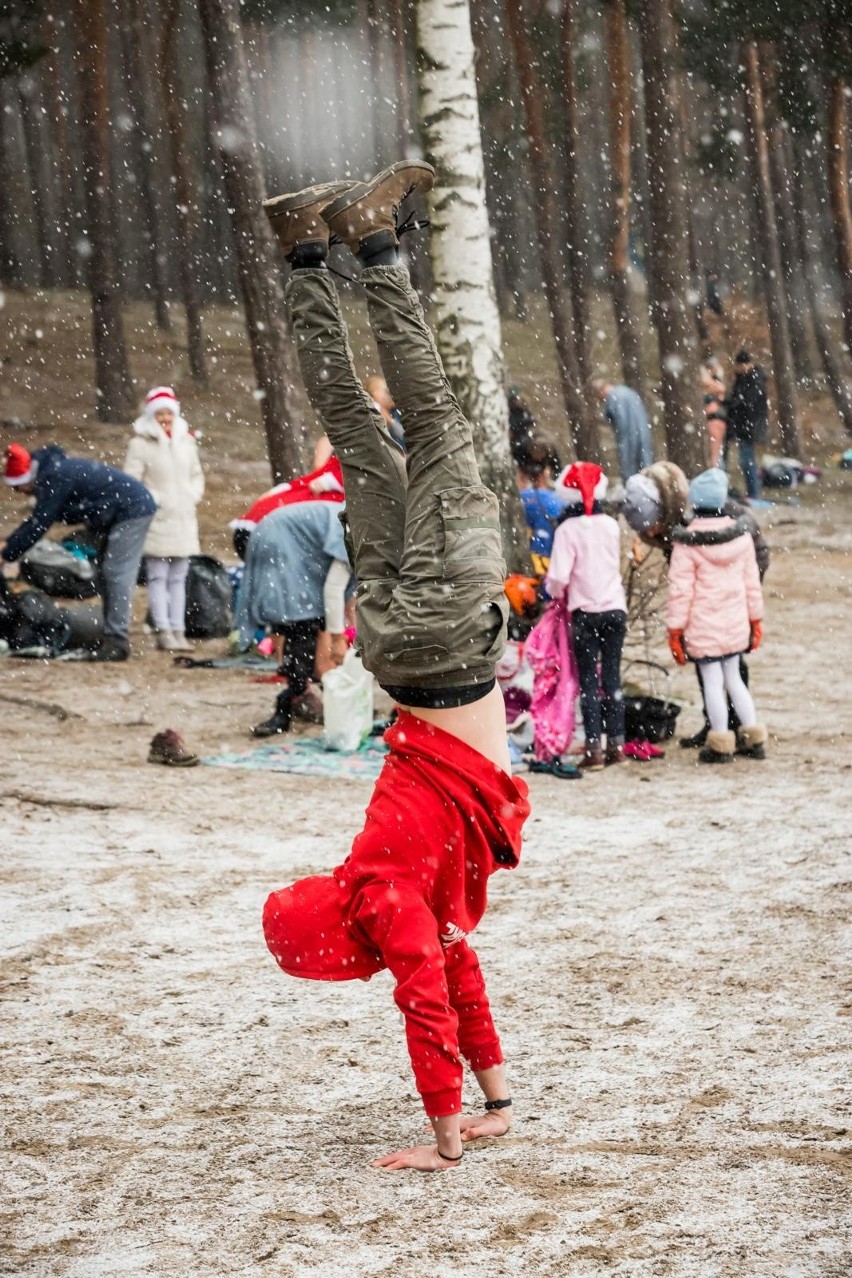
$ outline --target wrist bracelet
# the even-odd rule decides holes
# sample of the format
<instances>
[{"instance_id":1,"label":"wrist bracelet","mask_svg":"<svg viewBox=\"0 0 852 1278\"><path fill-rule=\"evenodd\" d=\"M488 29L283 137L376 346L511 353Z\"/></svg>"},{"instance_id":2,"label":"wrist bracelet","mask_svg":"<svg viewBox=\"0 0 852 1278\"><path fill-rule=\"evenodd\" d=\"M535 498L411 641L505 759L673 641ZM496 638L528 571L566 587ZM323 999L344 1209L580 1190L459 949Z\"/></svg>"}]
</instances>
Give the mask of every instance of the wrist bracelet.
<instances>
[{"instance_id":1,"label":"wrist bracelet","mask_svg":"<svg viewBox=\"0 0 852 1278\"><path fill-rule=\"evenodd\" d=\"M510 1107L513 1103L510 1097L503 1099L486 1101L484 1107L486 1111L491 1111L498 1110Z\"/></svg>"},{"instance_id":2,"label":"wrist bracelet","mask_svg":"<svg viewBox=\"0 0 852 1278\"><path fill-rule=\"evenodd\" d=\"M436 1151L443 1160L454 1163L460 1162L464 1155L464 1149L459 1156L453 1157L444 1154L436 1144Z\"/></svg>"}]
</instances>

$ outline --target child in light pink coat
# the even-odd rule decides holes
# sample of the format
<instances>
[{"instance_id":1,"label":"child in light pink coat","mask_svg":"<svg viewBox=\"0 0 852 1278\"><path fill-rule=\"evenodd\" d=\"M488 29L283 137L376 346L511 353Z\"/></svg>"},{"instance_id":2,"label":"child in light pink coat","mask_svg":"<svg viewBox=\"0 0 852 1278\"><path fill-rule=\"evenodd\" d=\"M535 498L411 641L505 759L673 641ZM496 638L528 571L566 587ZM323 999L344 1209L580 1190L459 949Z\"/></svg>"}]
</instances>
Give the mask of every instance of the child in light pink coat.
<instances>
[{"instance_id":1,"label":"child in light pink coat","mask_svg":"<svg viewBox=\"0 0 852 1278\"><path fill-rule=\"evenodd\" d=\"M754 702L740 674L740 654L758 648L762 635L763 600L753 538L746 523L721 514L727 498L728 481L725 472L715 468L698 475L689 486L689 502L695 514L690 524L675 529L670 567L667 618L670 650L679 665L694 659L699 668L710 729L705 747L698 753L701 763L730 762L735 752L754 758L765 758L766 728L758 723ZM728 728L728 710L726 696L730 698L741 724L737 738Z\"/></svg>"}]
</instances>

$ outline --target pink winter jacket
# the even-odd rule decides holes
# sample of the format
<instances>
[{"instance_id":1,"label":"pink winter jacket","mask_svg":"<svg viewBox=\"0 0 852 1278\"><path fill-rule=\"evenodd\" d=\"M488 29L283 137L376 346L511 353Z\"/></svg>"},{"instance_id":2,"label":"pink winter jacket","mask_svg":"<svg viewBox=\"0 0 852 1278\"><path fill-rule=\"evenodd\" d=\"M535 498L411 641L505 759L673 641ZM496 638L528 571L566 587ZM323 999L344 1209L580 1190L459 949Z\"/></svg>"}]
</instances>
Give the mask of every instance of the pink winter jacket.
<instances>
[{"instance_id":1,"label":"pink winter jacket","mask_svg":"<svg viewBox=\"0 0 852 1278\"><path fill-rule=\"evenodd\" d=\"M676 528L670 566L666 622L669 629L684 631L686 654L695 659L732 655L746 651L750 640L750 622L763 618L763 600L753 539L745 522L727 517L697 517L686 527Z\"/></svg>"}]
</instances>

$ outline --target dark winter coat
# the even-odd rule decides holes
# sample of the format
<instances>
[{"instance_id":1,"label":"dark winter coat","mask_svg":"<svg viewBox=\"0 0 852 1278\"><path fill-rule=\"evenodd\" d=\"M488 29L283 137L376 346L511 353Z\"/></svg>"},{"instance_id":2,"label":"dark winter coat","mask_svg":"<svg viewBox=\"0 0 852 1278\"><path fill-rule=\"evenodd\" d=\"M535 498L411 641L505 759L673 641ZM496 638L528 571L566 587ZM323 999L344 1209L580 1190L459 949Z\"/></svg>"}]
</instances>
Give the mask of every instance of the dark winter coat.
<instances>
[{"instance_id":1,"label":"dark winter coat","mask_svg":"<svg viewBox=\"0 0 852 1278\"><path fill-rule=\"evenodd\" d=\"M766 436L768 428L768 403L765 376L761 368L753 366L748 372L736 374L727 404L728 438L738 442L753 443L762 441Z\"/></svg>"},{"instance_id":2,"label":"dark winter coat","mask_svg":"<svg viewBox=\"0 0 852 1278\"><path fill-rule=\"evenodd\" d=\"M115 525L131 520L153 516L158 505L147 489L137 480L117 469L103 463L66 456L62 447L50 445L31 454L37 465L35 483L35 507L31 514L9 537L1 557L10 562L17 560L46 533L53 524L84 525L97 537L105 537Z\"/></svg>"},{"instance_id":3,"label":"dark winter coat","mask_svg":"<svg viewBox=\"0 0 852 1278\"><path fill-rule=\"evenodd\" d=\"M746 527L753 540L761 583L770 564L770 551L757 520L749 508L729 498L723 509L723 515L741 523Z\"/></svg>"}]
</instances>

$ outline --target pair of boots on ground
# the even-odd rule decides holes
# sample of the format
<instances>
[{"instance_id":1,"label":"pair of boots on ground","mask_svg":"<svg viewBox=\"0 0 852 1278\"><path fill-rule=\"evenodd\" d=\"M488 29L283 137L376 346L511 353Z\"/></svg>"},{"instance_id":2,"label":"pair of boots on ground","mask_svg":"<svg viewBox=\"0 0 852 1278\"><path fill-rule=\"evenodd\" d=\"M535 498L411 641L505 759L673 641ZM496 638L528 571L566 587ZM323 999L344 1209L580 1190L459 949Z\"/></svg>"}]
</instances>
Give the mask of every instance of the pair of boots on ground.
<instances>
[{"instance_id":1,"label":"pair of boots on ground","mask_svg":"<svg viewBox=\"0 0 852 1278\"><path fill-rule=\"evenodd\" d=\"M400 162L383 170L368 182L344 181L323 183L265 201L264 208L288 262L294 270L323 268L331 244L346 244L364 267L398 266L398 235L407 228L399 226L399 210L404 200L414 192L425 192L432 188L435 170L424 162ZM254 736L262 738L288 732L296 705L288 688L278 695L274 715L251 730Z\"/></svg>"},{"instance_id":2,"label":"pair of boots on ground","mask_svg":"<svg viewBox=\"0 0 852 1278\"><path fill-rule=\"evenodd\" d=\"M741 726L736 730L715 731L707 729L705 743L699 751L698 760L702 763L726 763L734 760L735 754L747 758L762 760L766 758L765 748L768 738L768 733L765 725L758 724L748 727ZM683 747L691 740L687 738L680 742Z\"/></svg>"}]
</instances>

